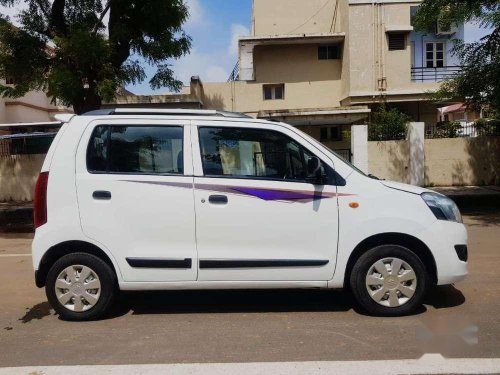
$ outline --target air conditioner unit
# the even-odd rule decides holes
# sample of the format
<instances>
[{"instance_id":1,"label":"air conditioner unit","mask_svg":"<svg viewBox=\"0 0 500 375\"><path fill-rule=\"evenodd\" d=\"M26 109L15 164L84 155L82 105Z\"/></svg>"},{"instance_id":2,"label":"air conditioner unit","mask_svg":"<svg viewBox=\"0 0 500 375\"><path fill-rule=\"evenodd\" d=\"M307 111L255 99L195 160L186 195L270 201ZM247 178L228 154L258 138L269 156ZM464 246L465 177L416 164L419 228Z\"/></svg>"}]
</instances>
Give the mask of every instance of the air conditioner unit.
<instances>
[{"instance_id":1,"label":"air conditioner unit","mask_svg":"<svg viewBox=\"0 0 500 375\"><path fill-rule=\"evenodd\" d=\"M442 36L448 36L456 34L458 31L458 27L454 24L447 26L441 26L438 22L436 30L437 28L436 34Z\"/></svg>"}]
</instances>

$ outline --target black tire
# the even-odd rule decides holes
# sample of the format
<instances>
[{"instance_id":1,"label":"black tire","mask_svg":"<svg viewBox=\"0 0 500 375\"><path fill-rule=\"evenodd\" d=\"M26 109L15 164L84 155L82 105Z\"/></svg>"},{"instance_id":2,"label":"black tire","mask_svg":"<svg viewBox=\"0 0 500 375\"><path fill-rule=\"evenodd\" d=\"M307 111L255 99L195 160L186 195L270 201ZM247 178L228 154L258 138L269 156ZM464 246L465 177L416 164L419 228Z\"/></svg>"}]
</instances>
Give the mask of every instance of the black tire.
<instances>
[{"instance_id":1,"label":"black tire","mask_svg":"<svg viewBox=\"0 0 500 375\"><path fill-rule=\"evenodd\" d=\"M59 258L50 269L47 276L45 289L48 300L50 304L63 320L74 321L86 321L99 319L106 313L112 304L117 292L117 287L116 276L112 268L105 262L101 259L93 255L85 253L72 253ZM99 299L95 305L88 310L80 312L70 310L62 305L59 301L56 295L55 284L58 276L64 269L73 265L79 265L88 267L96 273L99 279L101 287Z\"/></svg>"},{"instance_id":2,"label":"black tire","mask_svg":"<svg viewBox=\"0 0 500 375\"><path fill-rule=\"evenodd\" d=\"M417 255L410 250L404 247L395 245L383 245L374 248L363 254L356 262L350 274L350 287L356 301L360 306L364 310L371 315L378 316L404 316L415 312L418 307L420 307L430 284L430 278L425 266ZM383 306L375 301L370 295L366 286L366 278L371 266L380 260L391 257L400 259L407 263L413 270L416 276L416 287L413 296L405 303L400 306L396 307Z\"/></svg>"}]
</instances>

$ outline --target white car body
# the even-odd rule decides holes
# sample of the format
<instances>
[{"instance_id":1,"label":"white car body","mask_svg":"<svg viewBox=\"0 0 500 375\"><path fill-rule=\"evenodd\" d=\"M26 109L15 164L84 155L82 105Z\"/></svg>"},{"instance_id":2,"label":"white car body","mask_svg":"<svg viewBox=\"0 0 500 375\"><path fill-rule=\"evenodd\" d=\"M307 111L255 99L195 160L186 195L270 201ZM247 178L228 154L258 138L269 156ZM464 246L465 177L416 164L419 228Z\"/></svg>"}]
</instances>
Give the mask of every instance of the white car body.
<instances>
[{"instance_id":1,"label":"white car body","mask_svg":"<svg viewBox=\"0 0 500 375\"><path fill-rule=\"evenodd\" d=\"M468 244L465 226L457 222L438 220L421 197L427 189L369 178L360 173L316 141L289 125L247 118L215 116L211 112L150 114L131 109L137 113L106 115L75 116L65 123L53 143L41 170L49 173L47 192L47 222L37 228L32 248L34 269L40 274L48 252L65 244L84 243L102 250L112 263L120 290L218 289L237 288L343 288L355 253L365 245L381 243L383 238L394 238L396 242L411 243L422 251L435 283L439 285L458 282L467 276L467 262L459 260L454 246ZM287 135L332 168L346 182L337 186L318 186L308 183L240 178L210 178L204 176L200 152L198 127L210 126L273 130ZM86 169L86 150L93 130L100 125L183 126L183 141L184 175L91 174ZM280 195L292 191L323 198L309 201L291 201ZM228 197L228 204L210 204L209 196L220 193ZM158 262L154 267L131 267L130 259ZM97 200L92 197L94 191L109 191L113 195L111 200ZM43 277L38 275L37 284L43 286Z\"/></svg>"}]
</instances>

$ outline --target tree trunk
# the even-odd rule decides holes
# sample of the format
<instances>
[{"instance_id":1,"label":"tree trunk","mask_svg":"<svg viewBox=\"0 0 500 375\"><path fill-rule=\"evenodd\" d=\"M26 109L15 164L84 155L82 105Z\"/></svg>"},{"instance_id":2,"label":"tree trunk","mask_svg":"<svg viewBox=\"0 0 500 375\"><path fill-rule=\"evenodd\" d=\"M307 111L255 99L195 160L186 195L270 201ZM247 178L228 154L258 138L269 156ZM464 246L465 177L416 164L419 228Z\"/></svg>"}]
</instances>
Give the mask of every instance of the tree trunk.
<instances>
[{"instance_id":1,"label":"tree trunk","mask_svg":"<svg viewBox=\"0 0 500 375\"><path fill-rule=\"evenodd\" d=\"M100 96L94 90L88 89L86 97L82 98L82 100L73 104L73 109L76 115L80 115L90 111L101 109L100 108L102 104L102 100Z\"/></svg>"}]
</instances>

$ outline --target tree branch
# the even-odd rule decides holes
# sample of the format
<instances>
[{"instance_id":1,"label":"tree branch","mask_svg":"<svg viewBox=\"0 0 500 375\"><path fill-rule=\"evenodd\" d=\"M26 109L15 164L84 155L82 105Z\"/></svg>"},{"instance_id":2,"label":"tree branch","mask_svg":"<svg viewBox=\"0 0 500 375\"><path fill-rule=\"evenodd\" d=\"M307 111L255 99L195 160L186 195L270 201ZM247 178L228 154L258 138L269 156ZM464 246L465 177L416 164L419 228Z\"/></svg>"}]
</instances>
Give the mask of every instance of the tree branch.
<instances>
[{"instance_id":1,"label":"tree branch","mask_svg":"<svg viewBox=\"0 0 500 375\"><path fill-rule=\"evenodd\" d=\"M105 16L108 12L111 6L111 2L112 1L108 0L105 7L102 12L92 32L95 35L98 31L99 27L103 20Z\"/></svg>"}]
</instances>

